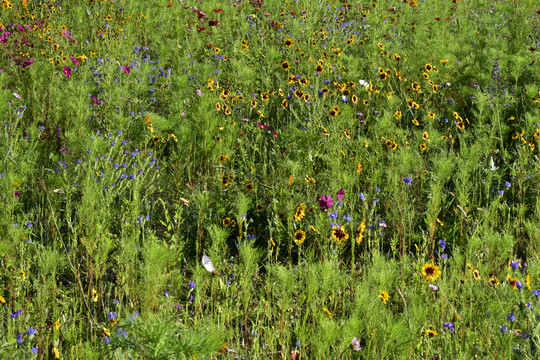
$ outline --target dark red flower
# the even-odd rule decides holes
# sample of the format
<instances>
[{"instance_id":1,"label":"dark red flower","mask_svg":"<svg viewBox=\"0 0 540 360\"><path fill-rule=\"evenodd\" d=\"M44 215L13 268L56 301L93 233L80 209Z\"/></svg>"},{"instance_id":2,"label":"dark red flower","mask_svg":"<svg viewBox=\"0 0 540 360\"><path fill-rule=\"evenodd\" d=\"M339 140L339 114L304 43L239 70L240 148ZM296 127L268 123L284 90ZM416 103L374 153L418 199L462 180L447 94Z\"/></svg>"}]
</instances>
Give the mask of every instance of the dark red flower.
<instances>
[{"instance_id":1,"label":"dark red flower","mask_svg":"<svg viewBox=\"0 0 540 360\"><path fill-rule=\"evenodd\" d=\"M217 20L210 20L209 22L209 26L217 26L219 23L219 21Z\"/></svg>"},{"instance_id":2,"label":"dark red flower","mask_svg":"<svg viewBox=\"0 0 540 360\"><path fill-rule=\"evenodd\" d=\"M218 9L217 9L212 10L218 13L225 11L224 10L220 8Z\"/></svg>"},{"instance_id":3,"label":"dark red flower","mask_svg":"<svg viewBox=\"0 0 540 360\"><path fill-rule=\"evenodd\" d=\"M201 27L197 29L197 32L200 32L206 30L206 28L205 27Z\"/></svg>"}]
</instances>

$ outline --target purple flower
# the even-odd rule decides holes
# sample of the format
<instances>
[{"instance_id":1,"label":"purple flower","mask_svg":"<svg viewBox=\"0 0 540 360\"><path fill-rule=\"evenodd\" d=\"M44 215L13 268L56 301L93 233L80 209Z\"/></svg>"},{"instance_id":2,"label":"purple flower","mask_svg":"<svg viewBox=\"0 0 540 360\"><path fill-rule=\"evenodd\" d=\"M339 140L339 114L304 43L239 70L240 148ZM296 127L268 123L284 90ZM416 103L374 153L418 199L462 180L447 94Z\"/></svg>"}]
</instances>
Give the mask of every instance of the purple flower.
<instances>
[{"instance_id":1,"label":"purple flower","mask_svg":"<svg viewBox=\"0 0 540 360\"><path fill-rule=\"evenodd\" d=\"M533 290L533 295L537 297L540 297L540 289L535 289L537 290Z\"/></svg>"},{"instance_id":2,"label":"purple flower","mask_svg":"<svg viewBox=\"0 0 540 360\"><path fill-rule=\"evenodd\" d=\"M511 187L511 183L509 182L507 182L505 183L506 187L510 188Z\"/></svg>"},{"instance_id":3,"label":"purple flower","mask_svg":"<svg viewBox=\"0 0 540 360\"><path fill-rule=\"evenodd\" d=\"M36 330L31 326L30 325L27 333L29 335L33 335L38 332L36 331L38 330Z\"/></svg>"},{"instance_id":4,"label":"purple flower","mask_svg":"<svg viewBox=\"0 0 540 360\"><path fill-rule=\"evenodd\" d=\"M404 177L403 180L407 185L408 183L408 185L412 183L412 178L410 177Z\"/></svg>"},{"instance_id":5,"label":"purple flower","mask_svg":"<svg viewBox=\"0 0 540 360\"><path fill-rule=\"evenodd\" d=\"M107 316L108 319L111 320L115 318L116 316L116 312L109 312Z\"/></svg>"},{"instance_id":6,"label":"purple flower","mask_svg":"<svg viewBox=\"0 0 540 360\"><path fill-rule=\"evenodd\" d=\"M22 311L22 309L21 309L17 310L17 311L10 314L11 319L13 319L21 315Z\"/></svg>"},{"instance_id":7,"label":"purple flower","mask_svg":"<svg viewBox=\"0 0 540 360\"><path fill-rule=\"evenodd\" d=\"M446 244L446 242L445 241L441 239L440 241L439 239L440 250L443 251L444 251Z\"/></svg>"},{"instance_id":8,"label":"purple flower","mask_svg":"<svg viewBox=\"0 0 540 360\"><path fill-rule=\"evenodd\" d=\"M506 333L507 331L508 330L506 325L502 325L504 326L500 326L500 332L502 333Z\"/></svg>"},{"instance_id":9,"label":"purple flower","mask_svg":"<svg viewBox=\"0 0 540 360\"><path fill-rule=\"evenodd\" d=\"M18 333L17 338L17 343L20 344L22 343L22 333Z\"/></svg>"},{"instance_id":10,"label":"purple flower","mask_svg":"<svg viewBox=\"0 0 540 360\"><path fill-rule=\"evenodd\" d=\"M520 262L518 261L511 260L509 266L514 269L518 270L520 266Z\"/></svg>"},{"instance_id":11,"label":"purple flower","mask_svg":"<svg viewBox=\"0 0 540 360\"><path fill-rule=\"evenodd\" d=\"M516 281L515 285L518 290L522 290L524 286L523 285L520 281Z\"/></svg>"},{"instance_id":12,"label":"purple flower","mask_svg":"<svg viewBox=\"0 0 540 360\"><path fill-rule=\"evenodd\" d=\"M63 73L64 71L65 76L69 78L72 74L71 70L67 65L66 67L65 65L64 69Z\"/></svg>"},{"instance_id":13,"label":"purple flower","mask_svg":"<svg viewBox=\"0 0 540 360\"><path fill-rule=\"evenodd\" d=\"M444 322L443 324L443 328L447 329L452 332L455 330L454 325L452 322Z\"/></svg>"},{"instance_id":14,"label":"purple flower","mask_svg":"<svg viewBox=\"0 0 540 360\"><path fill-rule=\"evenodd\" d=\"M189 284L188 283L190 289L195 287L196 285L197 284L193 281L190 281Z\"/></svg>"},{"instance_id":15,"label":"purple flower","mask_svg":"<svg viewBox=\"0 0 540 360\"><path fill-rule=\"evenodd\" d=\"M363 201L365 201L365 197L363 193L360 193L360 199Z\"/></svg>"},{"instance_id":16,"label":"purple flower","mask_svg":"<svg viewBox=\"0 0 540 360\"><path fill-rule=\"evenodd\" d=\"M355 337L354 337L351 342L351 345L354 351L360 351L361 349L360 343L359 342L357 338Z\"/></svg>"},{"instance_id":17,"label":"purple flower","mask_svg":"<svg viewBox=\"0 0 540 360\"><path fill-rule=\"evenodd\" d=\"M194 297L192 294L189 299L189 301L193 302L194 301Z\"/></svg>"},{"instance_id":18,"label":"purple flower","mask_svg":"<svg viewBox=\"0 0 540 360\"><path fill-rule=\"evenodd\" d=\"M110 343L111 341L112 340L108 337L105 337L103 341L105 343Z\"/></svg>"},{"instance_id":19,"label":"purple flower","mask_svg":"<svg viewBox=\"0 0 540 360\"><path fill-rule=\"evenodd\" d=\"M331 214L330 212L329 218L330 216L330 219L334 220L338 217L337 210L334 210Z\"/></svg>"},{"instance_id":20,"label":"purple flower","mask_svg":"<svg viewBox=\"0 0 540 360\"><path fill-rule=\"evenodd\" d=\"M341 188L337 193L337 197L338 201L342 201L341 200L345 194L345 192L343 188Z\"/></svg>"},{"instance_id":21,"label":"purple flower","mask_svg":"<svg viewBox=\"0 0 540 360\"><path fill-rule=\"evenodd\" d=\"M117 301L116 299L115 302L114 300L112 304L114 305L118 305L119 303L118 299Z\"/></svg>"},{"instance_id":22,"label":"purple flower","mask_svg":"<svg viewBox=\"0 0 540 360\"><path fill-rule=\"evenodd\" d=\"M516 318L514 314L512 313L509 315L507 315L507 320L512 322L517 320L516 319Z\"/></svg>"},{"instance_id":23,"label":"purple flower","mask_svg":"<svg viewBox=\"0 0 540 360\"><path fill-rule=\"evenodd\" d=\"M331 195L328 195L328 197L322 196L319 199L319 206L324 210L326 210L330 208L333 204L333 202L331 198Z\"/></svg>"},{"instance_id":24,"label":"purple flower","mask_svg":"<svg viewBox=\"0 0 540 360\"><path fill-rule=\"evenodd\" d=\"M31 353L37 354L39 350L37 349L39 348L33 347L32 347L31 351L33 352Z\"/></svg>"},{"instance_id":25,"label":"purple flower","mask_svg":"<svg viewBox=\"0 0 540 360\"><path fill-rule=\"evenodd\" d=\"M168 290L164 291L164 297L168 297L169 296L169 292L167 291Z\"/></svg>"}]
</instances>

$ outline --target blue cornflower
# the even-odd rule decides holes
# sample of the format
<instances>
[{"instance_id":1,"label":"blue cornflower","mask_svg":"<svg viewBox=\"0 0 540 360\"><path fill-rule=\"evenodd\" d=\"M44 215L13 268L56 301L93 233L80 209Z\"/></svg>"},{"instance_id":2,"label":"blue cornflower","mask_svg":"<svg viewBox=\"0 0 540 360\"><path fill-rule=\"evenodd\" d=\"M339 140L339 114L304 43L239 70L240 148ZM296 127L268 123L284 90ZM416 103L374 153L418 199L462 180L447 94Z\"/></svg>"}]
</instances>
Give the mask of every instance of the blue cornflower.
<instances>
[{"instance_id":1,"label":"blue cornflower","mask_svg":"<svg viewBox=\"0 0 540 360\"><path fill-rule=\"evenodd\" d=\"M363 201L365 201L365 197L363 193L360 193L360 199Z\"/></svg>"},{"instance_id":2,"label":"blue cornflower","mask_svg":"<svg viewBox=\"0 0 540 360\"><path fill-rule=\"evenodd\" d=\"M13 319L20 316L22 312L22 309L20 309L10 314L10 318Z\"/></svg>"},{"instance_id":3,"label":"blue cornflower","mask_svg":"<svg viewBox=\"0 0 540 360\"><path fill-rule=\"evenodd\" d=\"M447 329L452 332L455 330L454 325L452 322L444 322L443 325L444 328Z\"/></svg>"},{"instance_id":4,"label":"blue cornflower","mask_svg":"<svg viewBox=\"0 0 540 360\"><path fill-rule=\"evenodd\" d=\"M514 269L518 270L520 266L520 262L518 261L511 260L509 266Z\"/></svg>"},{"instance_id":5,"label":"blue cornflower","mask_svg":"<svg viewBox=\"0 0 540 360\"><path fill-rule=\"evenodd\" d=\"M38 332L36 331L38 330L36 330L31 326L30 325L27 333L29 335L33 335Z\"/></svg>"},{"instance_id":6,"label":"blue cornflower","mask_svg":"<svg viewBox=\"0 0 540 360\"><path fill-rule=\"evenodd\" d=\"M189 285L189 288L193 288L197 285L196 284L194 281L190 281L188 285Z\"/></svg>"},{"instance_id":7,"label":"blue cornflower","mask_svg":"<svg viewBox=\"0 0 540 360\"><path fill-rule=\"evenodd\" d=\"M338 217L337 210L335 210L329 214L329 217L333 220L334 220Z\"/></svg>"},{"instance_id":8,"label":"blue cornflower","mask_svg":"<svg viewBox=\"0 0 540 360\"><path fill-rule=\"evenodd\" d=\"M441 251L444 251L446 244L446 242L445 241L441 239L440 241L439 239L439 243Z\"/></svg>"},{"instance_id":9,"label":"blue cornflower","mask_svg":"<svg viewBox=\"0 0 540 360\"><path fill-rule=\"evenodd\" d=\"M506 333L508 329L506 325L502 325L501 327L500 325L500 332L502 333Z\"/></svg>"},{"instance_id":10,"label":"blue cornflower","mask_svg":"<svg viewBox=\"0 0 540 360\"><path fill-rule=\"evenodd\" d=\"M116 316L116 312L109 312L107 316L107 318L111 320L115 318Z\"/></svg>"},{"instance_id":11,"label":"blue cornflower","mask_svg":"<svg viewBox=\"0 0 540 360\"><path fill-rule=\"evenodd\" d=\"M412 182L412 178L410 177L404 177L403 180L406 184L411 184Z\"/></svg>"},{"instance_id":12,"label":"blue cornflower","mask_svg":"<svg viewBox=\"0 0 540 360\"><path fill-rule=\"evenodd\" d=\"M17 338L17 343L21 344L22 342L22 333L18 333Z\"/></svg>"},{"instance_id":13,"label":"blue cornflower","mask_svg":"<svg viewBox=\"0 0 540 360\"><path fill-rule=\"evenodd\" d=\"M537 290L533 290L533 295L537 297L540 297L540 289L535 289Z\"/></svg>"},{"instance_id":14,"label":"blue cornflower","mask_svg":"<svg viewBox=\"0 0 540 360\"><path fill-rule=\"evenodd\" d=\"M517 281L516 281L515 285L518 290L522 290L524 286L523 285L519 280Z\"/></svg>"},{"instance_id":15,"label":"blue cornflower","mask_svg":"<svg viewBox=\"0 0 540 360\"><path fill-rule=\"evenodd\" d=\"M516 321L516 318L514 314L512 312L509 316L508 314L507 317L508 321L512 321L510 322Z\"/></svg>"}]
</instances>

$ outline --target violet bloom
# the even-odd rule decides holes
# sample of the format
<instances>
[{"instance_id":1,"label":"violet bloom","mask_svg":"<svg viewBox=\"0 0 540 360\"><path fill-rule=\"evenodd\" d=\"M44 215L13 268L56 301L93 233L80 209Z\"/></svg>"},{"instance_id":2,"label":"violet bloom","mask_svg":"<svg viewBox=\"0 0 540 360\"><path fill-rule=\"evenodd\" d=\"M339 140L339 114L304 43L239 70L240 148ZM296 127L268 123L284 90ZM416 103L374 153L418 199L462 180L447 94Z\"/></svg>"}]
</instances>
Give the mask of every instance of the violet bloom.
<instances>
[{"instance_id":1,"label":"violet bloom","mask_svg":"<svg viewBox=\"0 0 540 360\"><path fill-rule=\"evenodd\" d=\"M63 73L64 71L65 76L69 78L72 74L71 70L67 65L66 67L65 65L64 69Z\"/></svg>"},{"instance_id":2,"label":"violet bloom","mask_svg":"<svg viewBox=\"0 0 540 360\"><path fill-rule=\"evenodd\" d=\"M130 68L127 66L123 66L123 70L127 73L129 74L130 72Z\"/></svg>"},{"instance_id":3,"label":"violet bloom","mask_svg":"<svg viewBox=\"0 0 540 360\"><path fill-rule=\"evenodd\" d=\"M408 185L412 183L412 181L413 181L411 177L404 177L403 180L407 185L408 183Z\"/></svg>"},{"instance_id":4,"label":"violet bloom","mask_svg":"<svg viewBox=\"0 0 540 360\"><path fill-rule=\"evenodd\" d=\"M341 200L345 194L345 192L343 188L342 188L338 191L337 196L338 201L342 201Z\"/></svg>"},{"instance_id":5,"label":"violet bloom","mask_svg":"<svg viewBox=\"0 0 540 360\"><path fill-rule=\"evenodd\" d=\"M443 325L444 328L447 329L452 332L455 330L454 324L451 322L444 322Z\"/></svg>"},{"instance_id":6,"label":"violet bloom","mask_svg":"<svg viewBox=\"0 0 540 360\"><path fill-rule=\"evenodd\" d=\"M328 197L322 196L319 199L319 206L324 210L330 209L333 204L333 202L331 198L331 195L328 195Z\"/></svg>"}]
</instances>

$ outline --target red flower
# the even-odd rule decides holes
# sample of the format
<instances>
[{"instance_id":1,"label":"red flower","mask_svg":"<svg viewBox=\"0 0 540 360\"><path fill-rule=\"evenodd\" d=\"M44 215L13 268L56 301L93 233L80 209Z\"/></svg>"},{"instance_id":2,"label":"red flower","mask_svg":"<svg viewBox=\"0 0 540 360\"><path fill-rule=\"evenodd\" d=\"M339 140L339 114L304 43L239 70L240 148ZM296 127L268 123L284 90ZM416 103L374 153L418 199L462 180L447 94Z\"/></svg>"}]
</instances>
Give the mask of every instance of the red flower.
<instances>
[{"instance_id":1,"label":"red flower","mask_svg":"<svg viewBox=\"0 0 540 360\"><path fill-rule=\"evenodd\" d=\"M210 20L209 22L209 26L217 26L219 23L219 21L217 20Z\"/></svg>"},{"instance_id":2,"label":"red flower","mask_svg":"<svg viewBox=\"0 0 540 360\"><path fill-rule=\"evenodd\" d=\"M205 27L201 27L197 29L197 32L200 32L206 30L206 28Z\"/></svg>"},{"instance_id":3,"label":"red flower","mask_svg":"<svg viewBox=\"0 0 540 360\"><path fill-rule=\"evenodd\" d=\"M212 10L215 11L217 13L223 12L224 10L220 8L221 9L216 9Z\"/></svg>"}]
</instances>

